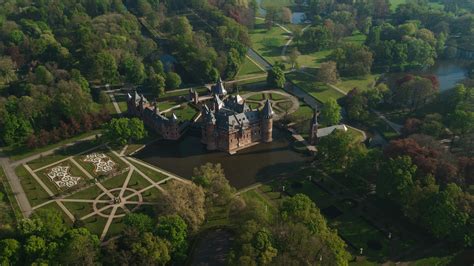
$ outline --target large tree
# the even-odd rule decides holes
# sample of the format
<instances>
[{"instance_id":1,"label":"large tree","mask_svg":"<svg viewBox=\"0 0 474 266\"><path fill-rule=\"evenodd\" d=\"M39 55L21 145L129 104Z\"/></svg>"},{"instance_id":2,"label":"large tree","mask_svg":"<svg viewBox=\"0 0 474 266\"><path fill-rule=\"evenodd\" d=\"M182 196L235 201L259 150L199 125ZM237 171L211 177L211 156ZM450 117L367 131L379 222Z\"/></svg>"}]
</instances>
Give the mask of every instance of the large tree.
<instances>
[{"instance_id":1,"label":"large tree","mask_svg":"<svg viewBox=\"0 0 474 266\"><path fill-rule=\"evenodd\" d=\"M113 143L120 145L124 145L132 140L137 141L142 139L148 134L145 130L143 122L137 118L131 118L133 119L125 118L120 118L118 119L113 119L105 125L105 131L103 135L104 139Z\"/></svg>"},{"instance_id":2,"label":"large tree","mask_svg":"<svg viewBox=\"0 0 474 266\"><path fill-rule=\"evenodd\" d=\"M185 183L174 181L169 181L169 186L167 190L167 193L163 194L160 200L163 203L157 206L157 211L166 215L178 215L184 219L191 230L195 232L204 221L205 217L205 194L203 189L193 183Z\"/></svg>"},{"instance_id":3,"label":"large tree","mask_svg":"<svg viewBox=\"0 0 474 266\"><path fill-rule=\"evenodd\" d=\"M193 177L193 181L198 184L202 186L205 190L206 194L206 200L212 205L223 205L229 202L233 196L234 190L230 185L226 177L225 176L224 171L220 164L216 164L206 163L206 164L194 169Z\"/></svg>"},{"instance_id":4,"label":"large tree","mask_svg":"<svg viewBox=\"0 0 474 266\"><path fill-rule=\"evenodd\" d=\"M324 104L322 109L321 112L321 116L324 122L325 123L329 125L335 125L339 123L342 118L341 112L341 108L335 99L331 98L329 98Z\"/></svg>"},{"instance_id":5,"label":"large tree","mask_svg":"<svg viewBox=\"0 0 474 266\"><path fill-rule=\"evenodd\" d=\"M279 66L274 66L269 72L268 70L267 79L267 84L270 86L278 88L283 88L285 84L286 81L284 72L283 71Z\"/></svg>"}]
</instances>

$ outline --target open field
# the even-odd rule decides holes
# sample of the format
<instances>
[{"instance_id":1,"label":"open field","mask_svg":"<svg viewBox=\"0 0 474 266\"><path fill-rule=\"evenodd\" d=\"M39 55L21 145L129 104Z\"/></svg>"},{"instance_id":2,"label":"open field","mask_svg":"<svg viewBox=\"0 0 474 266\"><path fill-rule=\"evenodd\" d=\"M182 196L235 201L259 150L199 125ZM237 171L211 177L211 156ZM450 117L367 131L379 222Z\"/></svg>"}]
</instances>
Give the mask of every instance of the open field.
<instances>
[{"instance_id":1,"label":"open field","mask_svg":"<svg viewBox=\"0 0 474 266\"><path fill-rule=\"evenodd\" d=\"M364 77L359 77L341 78L340 82L338 82L335 86L346 92L348 92L354 88L358 88L361 91L365 91L371 88L374 86L376 81L380 75L376 74L371 74Z\"/></svg>"},{"instance_id":2,"label":"open field","mask_svg":"<svg viewBox=\"0 0 474 266\"><path fill-rule=\"evenodd\" d=\"M256 20L255 29L249 31L249 34L252 41L253 49L257 51L260 55L267 59L272 65L277 61L282 61L281 55L282 49L285 44L289 38L289 34L279 27L274 26L269 30L266 29L263 20Z\"/></svg>"},{"instance_id":3,"label":"open field","mask_svg":"<svg viewBox=\"0 0 474 266\"><path fill-rule=\"evenodd\" d=\"M243 64L242 64L236 77L238 80L238 78L242 78L248 76L256 75L260 74L264 74L265 72L261 69L253 62L249 59L250 58L245 57Z\"/></svg>"},{"instance_id":4,"label":"open field","mask_svg":"<svg viewBox=\"0 0 474 266\"><path fill-rule=\"evenodd\" d=\"M317 100L324 103L331 98L336 99L336 100L344 96L343 94L336 90L323 83L314 81L314 78L308 75L298 72L291 72L286 75L288 80L292 81L296 85L307 92Z\"/></svg>"}]
</instances>

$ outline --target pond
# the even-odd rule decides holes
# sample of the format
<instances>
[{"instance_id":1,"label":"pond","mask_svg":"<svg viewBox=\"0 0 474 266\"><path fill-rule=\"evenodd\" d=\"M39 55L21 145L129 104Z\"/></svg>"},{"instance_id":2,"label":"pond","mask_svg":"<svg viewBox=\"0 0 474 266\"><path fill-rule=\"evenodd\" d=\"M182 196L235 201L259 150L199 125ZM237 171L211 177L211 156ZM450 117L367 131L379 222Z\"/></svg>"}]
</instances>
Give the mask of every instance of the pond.
<instances>
[{"instance_id":1,"label":"pond","mask_svg":"<svg viewBox=\"0 0 474 266\"><path fill-rule=\"evenodd\" d=\"M193 169L208 162L221 164L231 185L239 189L253 184L256 182L269 180L274 178L292 176L309 161L310 157L303 155L292 150L290 141L286 133L274 128L273 134L274 140L270 143L264 143L256 145L240 151L233 155L226 153L217 151L211 152L207 151L204 145L200 143L200 137L191 135L184 136L180 141L159 141L149 145L135 156L140 159L163 169L176 174L185 178L191 178L193 173Z\"/></svg>"},{"instance_id":2,"label":"pond","mask_svg":"<svg viewBox=\"0 0 474 266\"><path fill-rule=\"evenodd\" d=\"M304 12L292 12L292 16L291 23L294 24L301 24L306 23L307 18ZM262 4L263 0L256 0L257 4L257 16L265 17L266 13L266 11L263 7Z\"/></svg>"},{"instance_id":3,"label":"pond","mask_svg":"<svg viewBox=\"0 0 474 266\"><path fill-rule=\"evenodd\" d=\"M454 88L457 83L463 80L467 77L467 70L463 66L461 62L456 60L439 60L434 66L424 71L420 71L419 73L424 74L431 74L437 76L440 84L440 91L445 91Z\"/></svg>"}]
</instances>

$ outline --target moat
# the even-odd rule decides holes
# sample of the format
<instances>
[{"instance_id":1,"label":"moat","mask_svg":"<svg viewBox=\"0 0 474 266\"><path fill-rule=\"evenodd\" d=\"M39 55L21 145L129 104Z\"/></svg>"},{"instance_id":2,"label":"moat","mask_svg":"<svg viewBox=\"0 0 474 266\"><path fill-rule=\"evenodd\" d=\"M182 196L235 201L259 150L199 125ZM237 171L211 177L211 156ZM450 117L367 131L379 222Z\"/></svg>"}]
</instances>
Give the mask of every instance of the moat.
<instances>
[{"instance_id":1,"label":"moat","mask_svg":"<svg viewBox=\"0 0 474 266\"><path fill-rule=\"evenodd\" d=\"M159 141L149 145L135 156L140 159L163 169L174 173L185 178L191 178L194 168L199 166L208 162L221 164L225 171L226 176L232 185L238 189L251 185L256 182L263 181L275 178L291 176L299 169L310 160L310 157L298 153L293 150L288 135L281 131L274 128L273 135L273 142L256 145L240 151L233 155L222 152L208 152L198 136L189 135L185 136L178 141Z\"/></svg>"}]
</instances>

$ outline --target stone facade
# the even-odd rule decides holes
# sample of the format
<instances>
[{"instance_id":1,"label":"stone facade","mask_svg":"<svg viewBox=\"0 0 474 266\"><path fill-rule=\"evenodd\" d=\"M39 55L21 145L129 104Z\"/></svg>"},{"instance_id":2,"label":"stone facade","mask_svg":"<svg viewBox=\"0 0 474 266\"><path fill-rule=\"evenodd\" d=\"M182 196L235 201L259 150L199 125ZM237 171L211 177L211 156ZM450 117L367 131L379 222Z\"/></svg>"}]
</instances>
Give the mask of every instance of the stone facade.
<instances>
[{"instance_id":1,"label":"stone facade","mask_svg":"<svg viewBox=\"0 0 474 266\"><path fill-rule=\"evenodd\" d=\"M134 116L139 117L143 121L145 125L152 129L159 134L166 140L178 140L181 136L181 132L178 119L174 113L168 118L161 114L156 103L153 106L142 94L141 96L134 92L133 95L128 94L127 103L127 108L128 114Z\"/></svg>"},{"instance_id":2,"label":"stone facade","mask_svg":"<svg viewBox=\"0 0 474 266\"><path fill-rule=\"evenodd\" d=\"M231 153L235 153L237 151L261 142L272 142L273 110L268 99L264 107L261 111L251 109L243 100L239 95L235 96L230 96L223 100L221 99L224 95L220 96L214 93L214 97L210 104L202 104L202 135L201 142L206 145L208 150L219 150Z\"/></svg>"}]
</instances>

